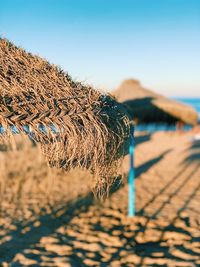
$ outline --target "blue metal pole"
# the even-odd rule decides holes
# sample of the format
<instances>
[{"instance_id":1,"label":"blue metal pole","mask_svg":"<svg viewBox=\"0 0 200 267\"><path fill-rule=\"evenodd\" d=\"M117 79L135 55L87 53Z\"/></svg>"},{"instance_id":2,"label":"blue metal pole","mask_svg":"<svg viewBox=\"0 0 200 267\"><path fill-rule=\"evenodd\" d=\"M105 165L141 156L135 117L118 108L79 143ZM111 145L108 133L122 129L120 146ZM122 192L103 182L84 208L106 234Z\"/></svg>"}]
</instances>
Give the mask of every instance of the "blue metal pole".
<instances>
[{"instance_id":1,"label":"blue metal pole","mask_svg":"<svg viewBox=\"0 0 200 267\"><path fill-rule=\"evenodd\" d=\"M129 194L128 197L128 216L131 217L135 216L135 178L134 161L134 129L132 126L131 130L131 134L129 150L130 160L130 167L128 179Z\"/></svg>"}]
</instances>

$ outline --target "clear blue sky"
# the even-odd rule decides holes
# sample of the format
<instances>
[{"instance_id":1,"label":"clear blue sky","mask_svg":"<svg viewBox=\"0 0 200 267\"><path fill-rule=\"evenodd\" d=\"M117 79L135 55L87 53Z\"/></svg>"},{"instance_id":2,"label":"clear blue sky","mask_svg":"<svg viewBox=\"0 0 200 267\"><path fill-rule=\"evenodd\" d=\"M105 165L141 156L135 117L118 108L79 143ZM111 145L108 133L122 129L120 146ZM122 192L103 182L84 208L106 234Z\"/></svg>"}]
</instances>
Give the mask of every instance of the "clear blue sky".
<instances>
[{"instance_id":1,"label":"clear blue sky","mask_svg":"<svg viewBox=\"0 0 200 267\"><path fill-rule=\"evenodd\" d=\"M0 0L0 35L7 38L28 50L39 55L60 66L71 74L73 78L91 83L95 86L110 90L117 87L124 78L137 78L147 87L169 96L200 96L200 0L194 0L66 0Z\"/></svg>"}]
</instances>

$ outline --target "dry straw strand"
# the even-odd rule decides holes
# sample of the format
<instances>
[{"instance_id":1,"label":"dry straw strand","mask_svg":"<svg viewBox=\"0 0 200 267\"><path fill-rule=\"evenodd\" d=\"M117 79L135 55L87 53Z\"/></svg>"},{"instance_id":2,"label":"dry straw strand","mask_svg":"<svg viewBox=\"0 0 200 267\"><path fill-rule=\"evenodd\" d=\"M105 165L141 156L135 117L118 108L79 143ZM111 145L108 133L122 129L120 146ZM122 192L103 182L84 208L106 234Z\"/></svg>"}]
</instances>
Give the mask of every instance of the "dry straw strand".
<instances>
[{"instance_id":1,"label":"dry straw strand","mask_svg":"<svg viewBox=\"0 0 200 267\"><path fill-rule=\"evenodd\" d=\"M123 107L108 95L103 94L89 86L83 84L79 82L74 82L69 75L56 66L37 56L32 55L21 48L18 48L6 39L0 39L0 124L6 131L4 138L10 139L11 133L10 127L15 126L19 131L24 132L24 127L29 126L36 141L40 143L43 151L48 160L50 165L68 170L75 167L87 168L93 172L97 180L96 188L104 187L114 172L118 159L126 153L130 130L129 123L129 119ZM52 132L50 125L56 126L57 130L56 134ZM47 131L43 133L37 125L44 126Z\"/></svg>"}]
</instances>

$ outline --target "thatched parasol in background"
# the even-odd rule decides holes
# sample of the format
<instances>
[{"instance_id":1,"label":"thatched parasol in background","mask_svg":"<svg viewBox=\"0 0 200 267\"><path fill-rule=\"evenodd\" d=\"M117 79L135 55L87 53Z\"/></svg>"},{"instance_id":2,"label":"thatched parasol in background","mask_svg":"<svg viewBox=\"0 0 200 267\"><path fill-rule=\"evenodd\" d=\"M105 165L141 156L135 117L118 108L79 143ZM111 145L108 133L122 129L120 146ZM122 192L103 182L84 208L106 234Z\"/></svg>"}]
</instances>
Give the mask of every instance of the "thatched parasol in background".
<instances>
[{"instance_id":1,"label":"thatched parasol in background","mask_svg":"<svg viewBox=\"0 0 200 267\"><path fill-rule=\"evenodd\" d=\"M117 100L125 105L128 111L132 118L136 119L137 122L142 123L162 122L171 124L177 122L181 122L185 124L195 125L198 121L198 115L196 111L191 107L160 95L142 87L139 81L130 79L123 82L118 89L112 92L112 94Z\"/></svg>"},{"instance_id":2,"label":"thatched parasol in background","mask_svg":"<svg viewBox=\"0 0 200 267\"><path fill-rule=\"evenodd\" d=\"M119 157L123 156L127 151L128 140L130 132L129 120L125 110L113 99L110 96L103 94L89 86L73 81L70 76L54 65L49 64L46 60L28 53L22 49L15 46L5 39L0 39L0 138L8 139L12 136L13 128L17 132L28 134L38 142L39 142L51 166L54 166L68 170L75 167L80 167L90 169L98 179L99 186L107 181L116 168L114 167Z\"/></svg>"}]
</instances>

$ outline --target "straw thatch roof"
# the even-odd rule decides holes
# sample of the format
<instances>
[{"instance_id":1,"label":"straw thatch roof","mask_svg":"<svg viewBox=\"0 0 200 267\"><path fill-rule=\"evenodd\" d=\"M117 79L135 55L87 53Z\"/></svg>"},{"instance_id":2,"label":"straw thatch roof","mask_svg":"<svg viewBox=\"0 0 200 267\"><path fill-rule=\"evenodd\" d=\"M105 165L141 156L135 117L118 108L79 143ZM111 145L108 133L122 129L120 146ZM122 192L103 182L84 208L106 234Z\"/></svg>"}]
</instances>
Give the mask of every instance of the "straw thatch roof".
<instances>
[{"instance_id":1,"label":"straw thatch roof","mask_svg":"<svg viewBox=\"0 0 200 267\"><path fill-rule=\"evenodd\" d=\"M74 82L69 75L56 66L49 64L46 60L28 53L22 49L15 46L5 39L0 39L0 125L5 131L0 136L9 139L12 134L11 128L15 128L22 133L29 133L41 146L51 166L61 167L67 170L76 167L88 168L99 177L98 183L105 183L105 178L109 179L118 158L126 153L130 128L128 116L123 108L111 97L78 82Z\"/></svg>"},{"instance_id":2,"label":"straw thatch roof","mask_svg":"<svg viewBox=\"0 0 200 267\"><path fill-rule=\"evenodd\" d=\"M127 108L132 118L134 118L139 122L143 123L160 122L165 122L170 124L179 121L184 123L193 125L197 124L198 120L198 114L193 108L189 106L167 98L163 96L142 87L139 81L130 79L131 80L126 80L122 83L118 89L112 92L112 95L114 95L118 101L124 104Z\"/></svg>"}]
</instances>

